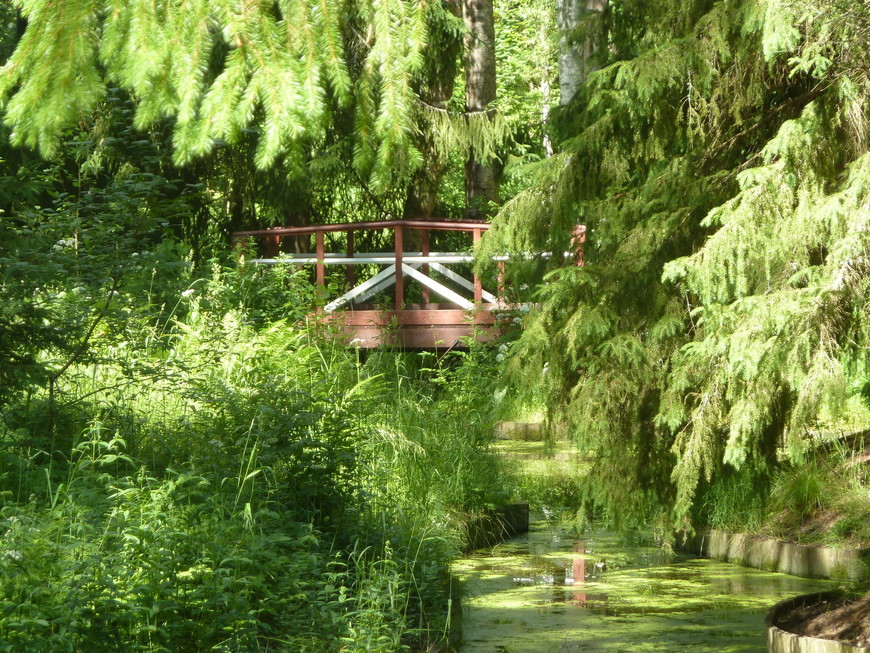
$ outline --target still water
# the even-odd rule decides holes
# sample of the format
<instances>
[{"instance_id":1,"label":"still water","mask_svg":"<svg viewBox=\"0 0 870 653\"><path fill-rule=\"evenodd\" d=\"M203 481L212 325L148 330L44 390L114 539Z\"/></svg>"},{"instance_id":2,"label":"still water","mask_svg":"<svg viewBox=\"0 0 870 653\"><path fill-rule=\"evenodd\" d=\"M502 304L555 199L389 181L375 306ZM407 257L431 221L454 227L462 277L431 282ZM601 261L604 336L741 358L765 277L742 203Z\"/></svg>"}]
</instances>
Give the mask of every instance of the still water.
<instances>
[{"instance_id":1,"label":"still water","mask_svg":"<svg viewBox=\"0 0 870 653\"><path fill-rule=\"evenodd\" d=\"M630 652L759 653L765 651L763 624L767 608L785 597L833 588L833 583L755 570L720 562L671 553L636 538L628 542L612 534L594 532L579 537L545 522L536 522L529 534L472 554L456 563L454 571L465 583L461 653L531 653Z\"/></svg>"}]
</instances>

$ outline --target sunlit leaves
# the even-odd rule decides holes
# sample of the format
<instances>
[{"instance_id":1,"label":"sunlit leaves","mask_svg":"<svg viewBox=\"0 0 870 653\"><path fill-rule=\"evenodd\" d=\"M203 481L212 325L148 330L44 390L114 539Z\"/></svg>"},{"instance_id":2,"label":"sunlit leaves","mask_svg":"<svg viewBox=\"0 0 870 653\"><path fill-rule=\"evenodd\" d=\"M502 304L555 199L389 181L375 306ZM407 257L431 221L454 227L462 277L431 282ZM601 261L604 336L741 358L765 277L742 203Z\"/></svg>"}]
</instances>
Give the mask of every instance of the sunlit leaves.
<instances>
[{"instance_id":1,"label":"sunlit leaves","mask_svg":"<svg viewBox=\"0 0 870 653\"><path fill-rule=\"evenodd\" d=\"M415 83L422 71L428 39L428 3L401 0L345 2L334 0L275 0L252 2L197 0L122 1L70 0L59 4L50 0L20 1L29 26L14 55L0 71L0 101L7 102L5 122L13 128L13 141L52 155L60 132L102 99L107 84L116 84L133 94L137 102L136 125L143 129L166 117L175 120L175 161L182 164L208 152L219 142L236 143L245 130L257 130L256 166L267 169L286 156L291 168L302 159L305 148L323 140L338 111L351 110L357 115L357 168L365 175L371 175L375 187L389 187L395 178L404 179L423 162L413 142L417 122Z\"/></svg>"},{"instance_id":2,"label":"sunlit leaves","mask_svg":"<svg viewBox=\"0 0 870 653\"><path fill-rule=\"evenodd\" d=\"M869 316L865 302L870 258L866 108L870 92L865 55L852 46L870 32L867 4L829 0L822 5L801 0L742 0L734 2L658 3L653 7L615 1L610 19L613 62L590 77L566 125L563 152L540 168L537 184L508 204L487 236L504 248L563 247L575 222L587 225L586 273L552 272L539 296L543 304L523 341L529 350L548 345L550 401L594 457L593 477L615 494L604 501L615 511L651 495L678 521L687 518L700 487L729 467L775 465L785 446L805 439L808 433L852 422L854 416L838 412L855 394L864 355ZM631 476L640 486L645 473L627 451L655 451L648 464L658 472L642 490L626 491L620 480ZM519 360L537 360L520 345Z\"/></svg>"}]
</instances>

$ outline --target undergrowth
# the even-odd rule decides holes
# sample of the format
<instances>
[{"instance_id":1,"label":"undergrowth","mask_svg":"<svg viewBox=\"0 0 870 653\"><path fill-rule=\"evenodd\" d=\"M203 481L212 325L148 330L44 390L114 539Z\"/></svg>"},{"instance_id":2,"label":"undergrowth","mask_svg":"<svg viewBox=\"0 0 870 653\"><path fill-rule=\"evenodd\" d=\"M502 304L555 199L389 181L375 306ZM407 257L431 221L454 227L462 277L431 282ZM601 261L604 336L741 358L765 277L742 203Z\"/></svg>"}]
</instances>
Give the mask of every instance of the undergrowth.
<instances>
[{"instance_id":1,"label":"undergrowth","mask_svg":"<svg viewBox=\"0 0 870 653\"><path fill-rule=\"evenodd\" d=\"M774 472L755 470L750 467L725 474L706 491L704 506L698 517L699 521L720 529L757 533L805 543L860 546L870 542L870 489L866 443L861 435L849 438L834 438L820 443L797 460L780 465Z\"/></svg>"},{"instance_id":2,"label":"undergrowth","mask_svg":"<svg viewBox=\"0 0 870 653\"><path fill-rule=\"evenodd\" d=\"M422 650L446 639L452 591L446 566L462 545L462 518L506 497L498 460L486 451L494 417L489 408L493 373L486 353L475 349L441 358L385 351L368 356L336 345L304 320L311 287L294 273L215 266L211 277L174 279L175 305L141 306L118 317L103 316L88 343L89 355L77 359L58 375L51 395L40 385L22 384L0 407L0 569L0 651L377 651Z\"/></svg>"}]
</instances>

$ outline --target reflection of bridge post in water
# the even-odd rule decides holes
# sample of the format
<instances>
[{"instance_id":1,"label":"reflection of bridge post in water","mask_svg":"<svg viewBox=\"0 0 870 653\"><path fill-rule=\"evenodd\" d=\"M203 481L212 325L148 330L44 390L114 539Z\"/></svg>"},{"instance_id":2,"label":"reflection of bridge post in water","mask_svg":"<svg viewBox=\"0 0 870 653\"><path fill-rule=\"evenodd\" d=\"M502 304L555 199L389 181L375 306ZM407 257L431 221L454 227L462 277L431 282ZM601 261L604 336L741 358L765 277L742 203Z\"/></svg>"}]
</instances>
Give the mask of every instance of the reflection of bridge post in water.
<instances>
[{"instance_id":1,"label":"reflection of bridge post in water","mask_svg":"<svg viewBox=\"0 0 870 653\"><path fill-rule=\"evenodd\" d=\"M585 559L586 550L585 541L578 541L573 548L574 553L580 555L575 555L573 561L573 583L575 586L585 584L586 574L586 557ZM585 607L587 596L585 592L577 592L575 591L572 596L572 603L581 607Z\"/></svg>"}]
</instances>

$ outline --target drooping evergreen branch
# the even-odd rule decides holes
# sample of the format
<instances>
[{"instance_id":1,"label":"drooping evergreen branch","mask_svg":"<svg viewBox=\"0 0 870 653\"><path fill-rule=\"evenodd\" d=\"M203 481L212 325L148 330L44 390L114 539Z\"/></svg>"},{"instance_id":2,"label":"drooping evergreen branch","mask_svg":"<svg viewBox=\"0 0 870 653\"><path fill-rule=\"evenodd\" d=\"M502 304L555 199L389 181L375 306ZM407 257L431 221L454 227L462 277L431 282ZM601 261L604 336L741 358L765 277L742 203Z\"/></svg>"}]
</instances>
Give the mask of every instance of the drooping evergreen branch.
<instances>
[{"instance_id":1,"label":"drooping evergreen branch","mask_svg":"<svg viewBox=\"0 0 870 653\"><path fill-rule=\"evenodd\" d=\"M406 179L422 161L410 137L418 128L414 109L432 12L443 11L439 3L359 0L347 4L333 0L274 0L252 3L229 0L111 0L105 3L94 0L17 0L28 26L14 53L0 70L0 105L14 142L53 155L63 129L94 108L111 84L129 91L136 100L136 124L141 130L169 117L174 121L174 157L181 164L212 150L216 142L235 144L249 131L257 131L256 163L261 169L273 166L279 159L291 169L304 163L306 147L323 140L341 112L351 110L356 116L357 167L376 187L388 187L391 179Z\"/></svg>"},{"instance_id":2,"label":"drooping evergreen branch","mask_svg":"<svg viewBox=\"0 0 870 653\"><path fill-rule=\"evenodd\" d=\"M860 261L870 258L870 158L866 130L870 91L858 51L851 44L870 17L870 7L855 3L764 0L713 3L697 2L625 7L609 17L612 62L591 76L574 103L560 115L561 152L536 168L537 184L507 204L485 239L483 255L507 248L519 251L565 248L574 223L586 224L585 270L554 270L539 288L540 310L530 316L512 364L516 374L546 382L554 422L566 425L592 463L589 495L615 515L653 515L662 526L690 526L703 501L701 493L727 470L748 466L770 476L781 461L798 457L807 446L807 435L847 425L866 428L870 415L863 393L870 314L864 299L870 280Z\"/></svg>"}]
</instances>

